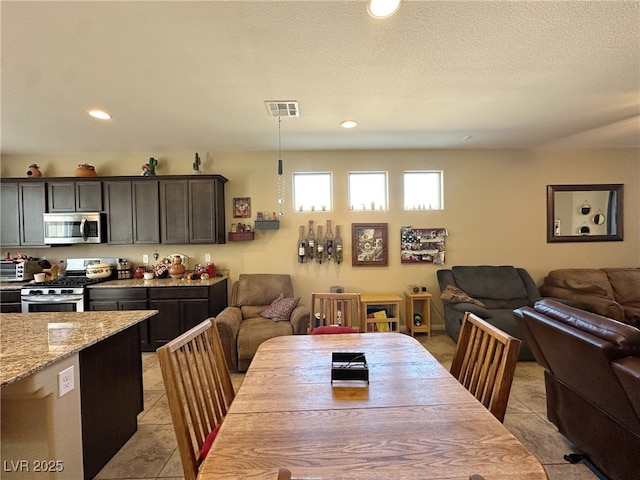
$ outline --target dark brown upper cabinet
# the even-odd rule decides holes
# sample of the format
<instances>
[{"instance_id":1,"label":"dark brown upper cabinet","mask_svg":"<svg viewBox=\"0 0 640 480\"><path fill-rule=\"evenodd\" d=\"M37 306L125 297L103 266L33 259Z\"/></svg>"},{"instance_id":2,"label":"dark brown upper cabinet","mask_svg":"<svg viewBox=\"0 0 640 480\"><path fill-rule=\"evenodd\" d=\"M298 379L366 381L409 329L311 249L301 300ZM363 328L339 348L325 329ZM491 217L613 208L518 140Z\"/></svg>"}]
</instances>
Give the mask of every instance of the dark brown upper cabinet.
<instances>
[{"instance_id":1,"label":"dark brown upper cabinet","mask_svg":"<svg viewBox=\"0 0 640 480\"><path fill-rule=\"evenodd\" d=\"M49 212L99 212L103 210L102 189L102 182L97 180L90 181L84 180L80 181L76 180L71 180L67 181L58 181L48 182L48 188Z\"/></svg>"},{"instance_id":2,"label":"dark brown upper cabinet","mask_svg":"<svg viewBox=\"0 0 640 480\"><path fill-rule=\"evenodd\" d=\"M44 246L44 236L43 215L46 210L46 186L44 182L34 181L20 182L16 181L4 182L0 185L1 208L0 243L2 247L15 246Z\"/></svg>"},{"instance_id":3,"label":"dark brown upper cabinet","mask_svg":"<svg viewBox=\"0 0 640 480\"><path fill-rule=\"evenodd\" d=\"M119 245L140 244L160 244L158 181L145 179L135 180L121 180L105 180L103 184L105 207L107 214L107 240L109 244Z\"/></svg>"},{"instance_id":4,"label":"dark brown upper cabinet","mask_svg":"<svg viewBox=\"0 0 640 480\"><path fill-rule=\"evenodd\" d=\"M226 178L217 175L204 178L190 179L186 178L160 179L160 208L161 242L169 244L220 244L225 243L224 185Z\"/></svg>"}]
</instances>

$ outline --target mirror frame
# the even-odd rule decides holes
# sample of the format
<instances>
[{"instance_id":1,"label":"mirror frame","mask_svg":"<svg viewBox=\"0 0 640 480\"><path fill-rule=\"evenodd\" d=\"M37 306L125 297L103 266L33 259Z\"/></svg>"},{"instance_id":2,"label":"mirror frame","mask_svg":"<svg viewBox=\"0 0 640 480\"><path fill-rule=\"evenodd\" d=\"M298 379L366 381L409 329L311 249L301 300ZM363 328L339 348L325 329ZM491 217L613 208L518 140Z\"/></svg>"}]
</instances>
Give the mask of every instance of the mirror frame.
<instances>
[{"instance_id":1,"label":"mirror frame","mask_svg":"<svg viewBox=\"0 0 640 480\"><path fill-rule=\"evenodd\" d=\"M588 242L611 241L623 241L623 184L586 184L582 185L547 185L547 243L564 242ZM611 191L616 193L617 199L617 206L615 214L616 234L606 235L554 235L555 207L555 199L554 194L557 192L566 192L568 191Z\"/></svg>"}]
</instances>

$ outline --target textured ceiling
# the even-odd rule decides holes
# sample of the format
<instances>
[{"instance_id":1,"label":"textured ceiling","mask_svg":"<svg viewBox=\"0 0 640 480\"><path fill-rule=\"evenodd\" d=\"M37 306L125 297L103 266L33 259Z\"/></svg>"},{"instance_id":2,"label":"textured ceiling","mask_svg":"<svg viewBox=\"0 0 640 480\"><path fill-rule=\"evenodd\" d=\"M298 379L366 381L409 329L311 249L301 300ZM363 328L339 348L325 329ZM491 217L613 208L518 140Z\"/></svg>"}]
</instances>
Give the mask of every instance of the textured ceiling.
<instances>
[{"instance_id":1,"label":"textured ceiling","mask_svg":"<svg viewBox=\"0 0 640 480\"><path fill-rule=\"evenodd\" d=\"M278 142L278 120L268 115L264 100L298 100L300 118L282 118L282 150L353 149L591 147L640 147L640 1L404 1L396 16L378 21L367 15L365 1L136 1L33 2L1 1L1 153L130 152L275 150ZM85 115L91 106L109 110L114 119L103 123ZM351 130L340 129L339 122L348 118L356 119L360 126Z\"/></svg>"}]
</instances>

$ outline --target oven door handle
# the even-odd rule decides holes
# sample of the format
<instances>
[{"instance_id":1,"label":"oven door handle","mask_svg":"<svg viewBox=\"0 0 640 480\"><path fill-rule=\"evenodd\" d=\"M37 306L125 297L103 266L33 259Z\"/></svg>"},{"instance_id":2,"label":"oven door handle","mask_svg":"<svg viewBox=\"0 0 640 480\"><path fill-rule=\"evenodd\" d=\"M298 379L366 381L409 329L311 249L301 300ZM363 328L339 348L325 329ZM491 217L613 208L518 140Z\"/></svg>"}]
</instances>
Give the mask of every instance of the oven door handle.
<instances>
[{"instance_id":1,"label":"oven door handle","mask_svg":"<svg viewBox=\"0 0 640 480\"><path fill-rule=\"evenodd\" d=\"M81 221L80 224L80 232L83 240L86 241L88 237L86 231L86 227L87 217L85 216L83 216Z\"/></svg>"},{"instance_id":2,"label":"oven door handle","mask_svg":"<svg viewBox=\"0 0 640 480\"><path fill-rule=\"evenodd\" d=\"M52 303L50 302L64 303L81 301L85 298L82 296L75 296L71 297L67 296L62 297L60 296L40 296L36 297L34 296L33 298L29 297L22 297L22 302L29 303Z\"/></svg>"}]
</instances>

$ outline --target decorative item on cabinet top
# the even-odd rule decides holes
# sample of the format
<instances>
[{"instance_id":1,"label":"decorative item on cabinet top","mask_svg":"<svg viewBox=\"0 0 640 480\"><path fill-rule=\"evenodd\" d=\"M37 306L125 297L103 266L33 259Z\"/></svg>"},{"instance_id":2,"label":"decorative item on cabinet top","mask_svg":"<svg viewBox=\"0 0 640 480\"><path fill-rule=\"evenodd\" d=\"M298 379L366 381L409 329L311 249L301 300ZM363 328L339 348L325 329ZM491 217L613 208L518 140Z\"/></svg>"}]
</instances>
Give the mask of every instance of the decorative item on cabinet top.
<instances>
[{"instance_id":1,"label":"decorative item on cabinet top","mask_svg":"<svg viewBox=\"0 0 640 480\"><path fill-rule=\"evenodd\" d=\"M40 167L36 164L30 164L29 169L26 173L28 177L42 177L42 173L39 168Z\"/></svg>"},{"instance_id":2,"label":"decorative item on cabinet top","mask_svg":"<svg viewBox=\"0 0 640 480\"><path fill-rule=\"evenodd\" d=\"M76 169L75 174L76 177L93 177L97 176L97 173L94 166L84 163L86 164L79 164Z\"/></svg>"}]
</instances>

